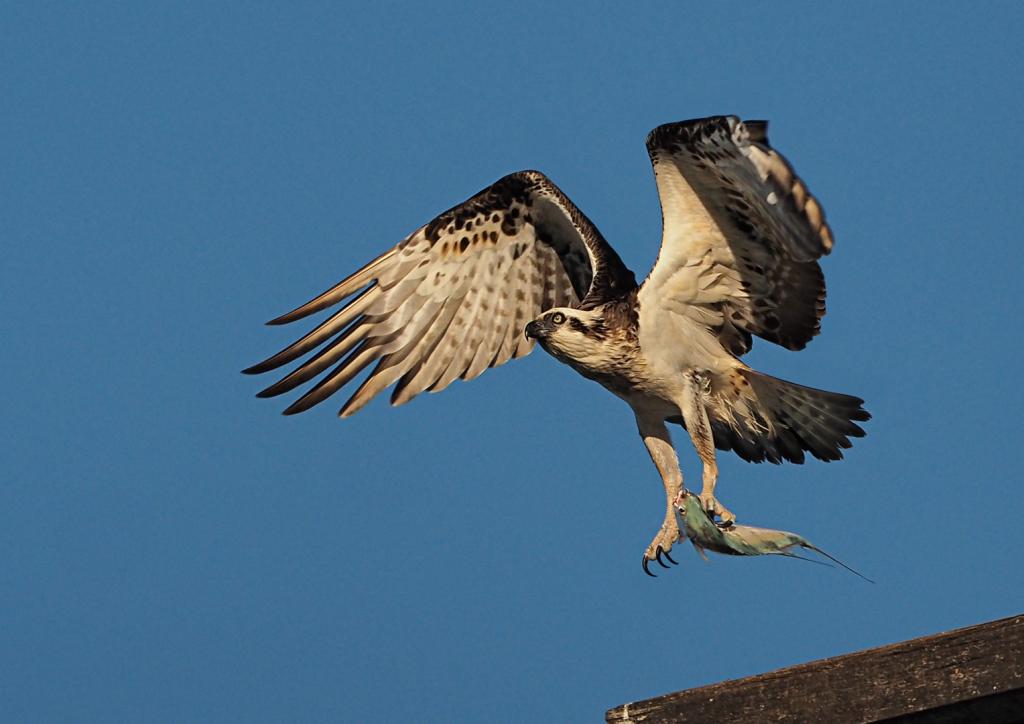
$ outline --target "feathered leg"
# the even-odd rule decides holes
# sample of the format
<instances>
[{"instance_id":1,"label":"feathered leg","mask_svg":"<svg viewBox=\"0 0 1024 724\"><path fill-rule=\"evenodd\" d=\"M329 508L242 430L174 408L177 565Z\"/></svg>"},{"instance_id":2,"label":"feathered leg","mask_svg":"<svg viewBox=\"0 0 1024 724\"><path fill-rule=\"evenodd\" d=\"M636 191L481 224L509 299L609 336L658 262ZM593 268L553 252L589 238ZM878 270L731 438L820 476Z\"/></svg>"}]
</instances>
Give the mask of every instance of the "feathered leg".
<instances>
[{"instance_id":1,"label":"feathered leg","mask_svg":"<svg viewBox=\"0 0 1024 724\"><path fill-rule=\"evenodd\" d=\"M680 533L674 503L682 488L683 479L676 453L673 447L668 429L663 419L657 416L651 416L636 412L636 418L639 432L662 479L666 495L666 513L660 529L645 551L643 559L643 569L651 576L648 566L650 561L656 560L664 567L662 556L672 549L674 543L679 539Z\"/></svg>"},{"instance_id":2,"label":"feathered leg","mask_svg":"<svg viewBox=\"0 0 1024 724\"><path fill-rule=\"evenodd\" d=\"M723 523L732 523L736 516L719 503L714 495L718 473L713 435L706 408L706 399L709 392L710 379L705 374L697 370L690 370L685 375L682 395L679 406L684 418L686 428L703 464L703 487L699 498L710 515L717 514Z\"/></svg>"}]
</instances>

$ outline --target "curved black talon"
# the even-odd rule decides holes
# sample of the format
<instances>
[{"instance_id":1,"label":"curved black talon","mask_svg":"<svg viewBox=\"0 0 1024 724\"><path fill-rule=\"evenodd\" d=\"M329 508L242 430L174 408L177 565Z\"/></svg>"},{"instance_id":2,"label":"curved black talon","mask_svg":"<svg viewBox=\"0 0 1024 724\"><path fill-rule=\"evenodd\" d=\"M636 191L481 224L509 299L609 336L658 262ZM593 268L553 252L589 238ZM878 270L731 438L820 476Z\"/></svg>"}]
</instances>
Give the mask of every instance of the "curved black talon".
<instances>
[{"instance_id":1,"label":"curved black talon","mask_svg":"<svg viewBox=\"0 0 1024 724\"><path fill-rule=\"evenodd\" d=\"M661 551L668 560L670 562L674 565L678 565L676 561L671 557L667 551Z\"/></svg>"},{"instance_id":2,"label":"curved black talon","mask_svg":"<svg viewBox=\"0 0 1024 724\"><path fill-rule=\"evenodd\" d=\"M666 553L660 545L656 550L656 554L655 558L659 565L666 569L669 567L662 559L662 555Z\"/></svg>"},{"instance_id":3,"label":"curved black talon","mask_svg":"<svg viewBox=\"0 0 1024 724\"><path fill-rule=\"evenodd\" d=\"M653 577L657 577L657 574L651 573L648 567L649 559L647 559L645 554L642 561L642 566L644 571L648 576Z\"/></svg>"}]
</instances>

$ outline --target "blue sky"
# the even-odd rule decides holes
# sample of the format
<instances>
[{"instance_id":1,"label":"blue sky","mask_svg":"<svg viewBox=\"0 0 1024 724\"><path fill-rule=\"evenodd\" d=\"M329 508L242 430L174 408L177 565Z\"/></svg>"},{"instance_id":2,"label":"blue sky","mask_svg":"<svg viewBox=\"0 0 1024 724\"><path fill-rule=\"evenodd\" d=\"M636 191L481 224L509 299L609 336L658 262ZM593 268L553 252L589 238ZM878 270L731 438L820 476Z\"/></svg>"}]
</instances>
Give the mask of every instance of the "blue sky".
<instances>
[{"instance_id":1,"label":"blue sky","mask_svg":"<svg viewBox=\"0 0 1024 724\"><path fill-rule=\"evenodd\" d=\"M1020 240L1021 8L1017 4L606 3L430 4L430 8L385 4L6 4L0 12L1 266L3 401L0 504L0 709L19 721L595 721L616 704L1021 612L1024 504L1019 491ZM679 547L680 566L652 581L641 573L639 557L662 517L663 491L624 404L541 353L393 410L380 400L349 421L333 416L344 397L295 418L281 418L282 401L256 400L261 383L237 372L290 341L299 330L264 328L261 323L319 292L448 207L514 169L540 168L571 196L642 278L658 252L661 214L642 139L659 123L719 113L771 119L770 136L824 204L837 241L825 263L829 308L820 337L798 355L758 342L749 360L777 377L863 396L874 418L844 462L774 467L721 456L721 498L747 522L795 530L879 582L872 586L843 571L780 559L701 559ZM675 435L686 477L695 482L699 463L684 436Z\"/></svg>"}]
</instances>

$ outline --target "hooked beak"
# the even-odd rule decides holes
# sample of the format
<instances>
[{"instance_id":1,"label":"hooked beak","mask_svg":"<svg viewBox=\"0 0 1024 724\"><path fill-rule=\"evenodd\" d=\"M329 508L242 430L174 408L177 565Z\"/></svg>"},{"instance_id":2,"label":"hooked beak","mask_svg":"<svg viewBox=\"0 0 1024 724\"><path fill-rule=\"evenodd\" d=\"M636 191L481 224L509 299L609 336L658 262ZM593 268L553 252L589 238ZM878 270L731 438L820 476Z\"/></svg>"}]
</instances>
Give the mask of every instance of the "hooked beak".
<instances>
[{"instance_id":1,"label":"hooked beak","mask_svg":"<svg viewBox=\"0 0 1024 724\"><path fill-rule=\"evenodd\" d=\"M529 339L539 339L542 332L541 326L535 321L530 321L525 328L525 336Z\"/></svg>"}]
</instances>

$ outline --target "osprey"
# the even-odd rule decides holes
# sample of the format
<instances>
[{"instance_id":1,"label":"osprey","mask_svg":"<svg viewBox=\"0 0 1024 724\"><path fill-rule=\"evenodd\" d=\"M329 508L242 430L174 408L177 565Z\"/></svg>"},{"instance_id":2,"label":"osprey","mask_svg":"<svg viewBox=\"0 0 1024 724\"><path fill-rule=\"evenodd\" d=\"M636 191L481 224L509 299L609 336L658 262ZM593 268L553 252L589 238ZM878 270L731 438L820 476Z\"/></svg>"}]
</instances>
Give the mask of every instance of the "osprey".
<instances>
[{"instance_id":1,"label":"osprey","mask_svg":"<svg viewBox=\"0 0 1024 724\"><path fill-rule=\"evenodd\" d=\"M531 352L535 340L550 354L630 404L641 436L663 482L666 498L665 519L642 557L645 572L653 559L661 564L681 535L673 503L683 488L683 478L666 422L684 426L703 464L701 505L725 527L736 517L716 499L716 449L733 451L746 461L803 463L806 452L824 461L840 459L869 416L857 397L800 386L757 372L740 360L756 337L799 351L818 333L825 308L825 283L818 259L832 250L833 237L820 206L784 158L768 144L766 122L719 116L661 125L646 137L663 212L663 237L658 259L642 285L592 223L552 181L536 170L510 174L425 225L334 287L269 324L290 323L349 299L341 308L298 341L244 372L254 374L276 369L319 347L316 353L258 397L282 395L333 367L284 413L299 413L328 398L372 363L377 364L340 410L340 417L352 415L392 383L391 404L401 405L425 390L434 392Z\"/></svg>"}]
</instances>

